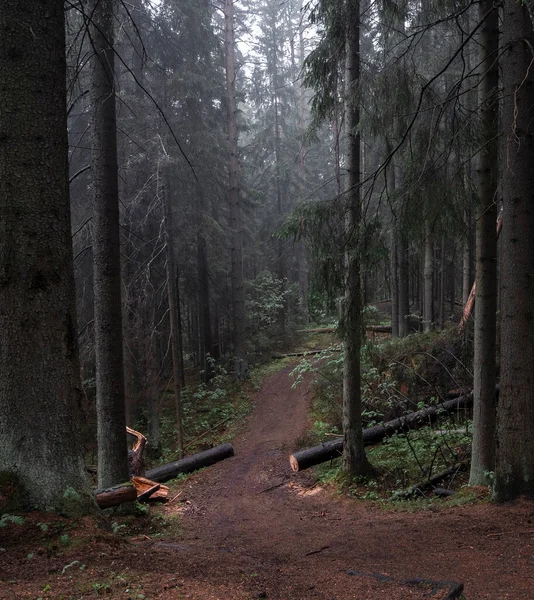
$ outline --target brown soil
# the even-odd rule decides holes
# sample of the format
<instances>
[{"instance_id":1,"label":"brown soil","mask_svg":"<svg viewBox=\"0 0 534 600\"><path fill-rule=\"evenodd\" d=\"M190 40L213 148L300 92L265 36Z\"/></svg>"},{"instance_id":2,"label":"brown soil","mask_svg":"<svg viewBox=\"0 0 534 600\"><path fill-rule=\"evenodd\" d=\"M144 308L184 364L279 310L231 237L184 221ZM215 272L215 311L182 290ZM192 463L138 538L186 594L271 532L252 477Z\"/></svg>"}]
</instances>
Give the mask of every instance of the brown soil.
<instances>
[{"instance_id":1,"label":"brown soil","mask_svg":"<svg viewBox=\"0 0 534 600\"><path fill-rule=\"evenodd\" d=\"M288 456L305 424L310 391L303 384L293 391L287 368L269 378L256 397L256 407L244 432L234 441L236 456L189 478L181 488L181 495L162 510L167 519L178 514L180 531L164 538L147 536L123 539L93 530L94 523L88 520L79 546L45 545L35 524L0 529L0 598L140 598L223 600L264 598L282 600L310 600L445 599L455 581L465 584L465 599L533 599L534 595L534 504L524 501L497 507L486 502L463 506L442 506L414 513L387 511L372 504L334 496L329 490L315 485L310 473L294 474L289 470Z\"/></svg>"}]
</instances>

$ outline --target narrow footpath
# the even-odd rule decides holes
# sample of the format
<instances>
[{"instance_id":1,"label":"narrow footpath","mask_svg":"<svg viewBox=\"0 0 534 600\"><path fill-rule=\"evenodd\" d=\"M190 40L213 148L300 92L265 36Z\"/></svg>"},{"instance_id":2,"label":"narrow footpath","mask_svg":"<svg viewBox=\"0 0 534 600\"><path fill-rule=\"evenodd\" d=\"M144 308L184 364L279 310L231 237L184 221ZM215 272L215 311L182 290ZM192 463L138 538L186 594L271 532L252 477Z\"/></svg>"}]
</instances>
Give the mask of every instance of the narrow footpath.
<instances>
[{"instance_id":1,"label":"narrow footpath","mask_svg":"<svg viewBox=\"0 0 534 600\"><path fill-rule=\"evenodd\" d=\"M524 502L498 507L487 503L423 511L415 513L388 511L371 504L338 497L315 485L309 473L293 474L289 468L288 457L296 440L305 428L310 397L309 387L304 383L293 389L288 367L267 379L255 399L255 409L244 432L234 442L236 456L200 473L189 480L179 505L174 509L180 513L183 535L175 544L171 541L156 543L157 554L165 554L165 564L172 557L179 586L160 598L224 599L253 598L312 600L446 598L454 586L450 582L463 582L465 599L534 599L534 505ZM406 580L431 580L437 584L406 585Z\"/></svg>"}]
</instances>

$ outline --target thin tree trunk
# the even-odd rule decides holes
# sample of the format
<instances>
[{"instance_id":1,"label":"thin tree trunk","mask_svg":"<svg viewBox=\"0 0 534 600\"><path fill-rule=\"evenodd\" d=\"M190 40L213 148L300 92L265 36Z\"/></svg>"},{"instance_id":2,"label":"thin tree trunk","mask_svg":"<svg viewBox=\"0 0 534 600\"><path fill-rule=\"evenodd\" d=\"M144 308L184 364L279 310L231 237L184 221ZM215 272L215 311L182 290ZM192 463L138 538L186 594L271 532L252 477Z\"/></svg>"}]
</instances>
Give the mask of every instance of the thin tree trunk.
<instances>
[{"instance_id":1,"label":"thin tree trunk","mask_svg":"<svg viewBox=\"0 0 534 600\"><path fill-rule=\"evenodd\" d=\"M197 268L198 294L200 317L201 368L203 372L203 378L205 382L211 378L211 363L208 359L208 355L213 359L213 341L211 321L209 278L206 241L203 230L203 216L206 211L205 200L203 190L199 181L197 184L197 196L195 214L196 222Z\"/></svg>"},{"instance_id":2,"label":"thin tree trunk","mask_svg":"<svg viewBox=\"0 0 534 600\"><path fill-rule=\"evenodd\" d=\"M276 23L272 23L273 38L272 42L273 53L273 57L271 65L272 71L272 95L274 103L275 165L276 193L277 228L282 224L285 207L284 197L284 187L282 181L281 140L281 133L278 89L279 87L277 45L277 39L276 34L277 30ZM281 292L284 293L287 286L287 267L284 252L284 241L281 236L276 236L276 248L277 276L281 283ZM278 323L281 339L285 334L285 326L287 302L284 299L278 312Z\"/></svg>"},{"instance_id":3,"label":"thin tree trunk","mask_svg":"<svg viewBox=\"0 0 534 600\"><path fill-rule=\"evenodd\" d=\"M399 311L398 315L399 319L399 337L404 337L410 333L410 322L409 318L410 312L409 285L409 278L410 274L409 267L409 257L408 259L409 247L408 242L401 230L398 239L398 244L397 248L398 254L398 297Z\"/></svg>"},{"instance_id":4,"label":"thin tree trunk","mask_svg":"<svg viewBox=\"0 0 534 600\"><path fill-rule=\"evenodd\" d=\"M154 306L150 306L149 311L151 314L147 321L151 323L150 331L146 332L145 354L146 382L145 388L146 394L148 441L148 447L149 455L153 458L158 458L161 454L161 435L159 405L159 385L157 351L155 340Z\"/></svg>"},{"instance_id":5,"label":"thin tree trunk","mask_svg":"<svg viewBox=\"0 0 534 600\"><path fill-rule=\"evenodd\" d=\"M297 246L299 294L300 307L305 323L308 323L308 250L304 241L300 241ZM303 202L306 192L306 175L305 162L306 146L303 140L299 152L299 190L300 202ZM306 106L305 89L302 84L299 88L298 108L299 130L303 138L306 128ZM299 54L300 70L304 69L303 68L305 56L304 37L304 26L299 26ZM302 0L300 3L299 12L302 12ZM295 68L295 76L299 75Z\"/></svg>"},{"instance_id":6,"label":"thin tree trunk","mask_svg":"<svg viewBox=\"0 0 534 600\"><path fill-rule=\"evenodd\" d=\"M232 315L233 327L234 377L239 380L246 379L248 371L248 363L245 350L245 304L243 274L243 238L242 212L239 181L238 142L236 88L234 17L234 0L225 0L224 10L225 20L226 55L226 79L228 103L228 133L230 154L229 159L229 193L230 215L231 245Z\"/></svg>"},{"instance_id":7,"label":"thin tree trunk","mask_svg":"<svg viewBox=\"0 0 534 600\"><path fill-rule=\"evenodd\" d=\"M445 300L446 278L446 269L447 265L446 258L446 245L445 234L442 234L441 240L440 259L440 286L439 305L440 325L440 329L443 329L445 325Z\"/></svg>"},{"instance_id":8,"label":"thin tree trunk","mask_svg":"<svg viewBox=\"0 0 534 600\"><path fill-rule=\"evenodd\" d=\"M432 234L430 225L427 223L425 227L424 260L424 331L429 331L433 329L434 325L434 267L433 244Z\"/></svg>"},{"instance_id":9,"label":"thin tree trunk","mask_svg":"<svg viewBox=\"0 0 534 600\"><path fill-rule=\"evenodd\" d=\"M347 473L353 476L371 473L372 468L367 459L363 441L361 413L361 388L360 355L362 327L361 287L359 230L361 217L360 193L360 166L359 101L357 90L360 74L360 0L349 0L348 7L349 11L346 70L347 92L346 112L347 136L345 190L347 212L346 223L346 231L348 239L345 291L343 310L344 339L343 386L343 405L344 467Z\"/></svg>"},{"instance_id":10,"label":"thin tree trunk","mask_svg":"<svg viewBox=\"0 0 534 600\"><path fill-rule=\"evenodd\" d=\"M479 18L484 19L479 41L480 47L480 70L483 74L479 88L481 112L481 149L479 157L478 182L479 194L476 223L476 284L474 350L474 395L472 455L470 475L470 485L482 485L490 483L488 474L494 470L496 417L495 381L496 377L496 322L497 300L497 234L495 224L497 219L498 165L498 68L499 33L498 10L491 0L483 0L479 6Z\"/></svg>"},{"instance_id":11,"label":"thin tree trunk","mask_svg":"<svg viewBox=\"0 0 534 600\"><path fill-rule=\"evenodd\" d=\"M175 397L175 408L177 439L177 448L182 456L184 448L183 413L181 395L181 379L180 368L182 352L181 318L180 318L177 282L177 272L173 238L174 230L173 226L172 209L169 190L164 188L162 192L163 196L164 220L166 264L167 287L168 297L171 341L172 369Z\"/></svg>"},{"instance_id":12,"label":"thin tree trunk","mask_svg":"<svg viewBox=\"0 0 534 600\"><path fill-rule=\"evenodd\" d=\"M68 180L68 153L66 109L65 20L63 3L50 3L43 15L43 2L34 0L5 0L0 11L0 86L0 143L0 472L12 474L23 490L23 500L27 508L74 514L90 510L95 505L85 470L80 434L82 396L78 356Z\"/></svg>"},{"instance_id":13,"label":"thin tree trunk","mask_svg":"<svg viewBox=\"0 0 534 600\"><path fill-rule=\"evenodd\" d=\"M391 218L392 218L390 241L390 287L391 309L392 339L399 338L399 287L398 258L397 225L395 216L392 212ZM395 173L393 165L390 165L388 173L388 187L392 195L395 190ZM388 154L391 154L391 149L388 145Z\"/></svg>"},{"instance_id":14,"label":"thin tree trunk","mask_svg":"<svg viewBox=\"0 0 534 600\"><path fill-rule=\"evenodd\" d=\"M533 202L534 180L534 71L532 67L534 40L534 34L526 3L506 0L504 4L502 55L503 91L502 130L506 136L503 171L503 204L501 306L501 388L498 406L498 418L494 496L498 500L508 500L523 493L534 498L534 380L532 373L534 362L533 332L534 328L534 217Z\"/></svg>"},{"instance_id":15,"label":"thin tree trunk","mask_svg":"<svg viewBox=\"0 0 534 600\"><path fill-rule=\"evenodd\" d=\"M105 488L128 479L128 474L122 334L122 325L119 209L114 73L114 36L113 25L115 4L113 0L94 0L92 16L92 42L94 51L92 77L92 96L93 110L91 159L93 182L93 259L95 314L96 388L98 432L98 488Z\"/></svg>"}]
</instances>

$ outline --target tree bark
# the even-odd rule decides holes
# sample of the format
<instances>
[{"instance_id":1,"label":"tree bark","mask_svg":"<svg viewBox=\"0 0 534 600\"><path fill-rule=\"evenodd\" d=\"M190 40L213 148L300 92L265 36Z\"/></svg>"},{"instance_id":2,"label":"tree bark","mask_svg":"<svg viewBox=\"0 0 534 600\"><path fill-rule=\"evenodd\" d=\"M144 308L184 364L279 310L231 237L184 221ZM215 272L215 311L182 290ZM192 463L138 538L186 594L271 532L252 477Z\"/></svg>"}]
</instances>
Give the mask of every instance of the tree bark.
<instances>
[{"instance_id":1,"label":"tree bark","mask_svg":"<svg viewBox=\"0 0 534 600\"><path fill-rule=\"evenodd\" d=\"M96 385L98 432L98 486L104 488L128 478L122 331L119 207L114 72L114 39L113 24L115 4L113 0L95 0L93 4L91 32L94 54L92 65L92 100L93 104L91 168L93 179L93 262L95 319Z\"/></svg>"},{"instance_id":2,"label":"tree bark","mask_svg":"<svg viewBox=\"0 0 534 600\"><path fill-rule=\"evenodd\" d=\"M498 405L496 462L494 485L494 498L499 501L511 499L521 494L534 498L534 379L531 374L534 363L533 333L534 329L534 172L534 71L532 67L534 35L526 4L510 0L505 0L503 15L503 52L502 57L503 91L502 129L506 137L503 172L503 221L502 242L501 311L501 395Z\"/></svg>"},{"instance_id":3,"label":"tree bark","mask_svg":"<svg viewBox=\"0 0 534 600\"><path fill-rule=\"evenodd\" d=\"M495 223L497 218L498 168L498 61L499 32L498 11L491 0L483 0L479 6L479 16L483 23L479 40L480 56L480 69L483 74L479 89L481 112L481 151L479 156L478 175L479 197L476 216L476 284L474 350L474 398L472 455L469 485L490 484L489 473L494 471L496 419L496 398L495 391L496 369L497 260L497 234Z\"/></svg>"},{"instance_id":4,"label":"tree bark","mask_svg":"<svg viewBox=\"0 0 534 600\"><path fill-rule=\"evenodd\" d=\"M344 350L343 373L343 414L342 418L344 439L343 454L345 471L352 476L369 474L372 470L365 453L362 434L360 353L362 333L362 322L360 256L361 200L360 183L360 117L358 88L360 76L360 0L348 0L348 12L346 75L347 89L346 114L347 136L345 188L347 247L345 293L343 309Z\"/></svg>"},{"instance_id":5,"label":"tree bark","mask_svg":"<svg viewBox=\"0 0 534 600\"><path fill-rule=\"evenodd\" d=\"M235 54L234 16L234 0L225 0L224 8L226 49L226 79L228 103L228 133L230 154L229 159L229 195L231 242L232 315L233 327L234 377L238 380L246 379L248 372L248 363L245 350L245 307L243 273L243 237L242 212L239 182L238 140L237 117Z\"/></svg>"},{"instance_id":6,"label":"tree bark","mask_svg":"<svg viewBox=\"0 0 534 600\"><path fill-rule=\"evenodd\" d=\"M466 408L472 404L472 393L409 414L393 420L364 430L362 438L365 445L373 445L379 443L396 433L431 424L444 412L453 412ZM314 447L296 452L290 456L290 465L294 471L300 471L343 455L344 439L339 438Z\"/></svg>"},{"instance_id":7,"label":"tree bark","mask_svg":"<svg viewBox=\"0 0 534 600\"><path fill-rule=\"evenodd\" d=\"M47 5L44 18L42 1L4 0L0 13L0 251L0 472L13 474L22 486L24 506L70 514L91 510L95 505L85 469L79 430L82 417L72 252L67 157L65 33L63 3L58 2Z\"/></svg>"}]
</instances>

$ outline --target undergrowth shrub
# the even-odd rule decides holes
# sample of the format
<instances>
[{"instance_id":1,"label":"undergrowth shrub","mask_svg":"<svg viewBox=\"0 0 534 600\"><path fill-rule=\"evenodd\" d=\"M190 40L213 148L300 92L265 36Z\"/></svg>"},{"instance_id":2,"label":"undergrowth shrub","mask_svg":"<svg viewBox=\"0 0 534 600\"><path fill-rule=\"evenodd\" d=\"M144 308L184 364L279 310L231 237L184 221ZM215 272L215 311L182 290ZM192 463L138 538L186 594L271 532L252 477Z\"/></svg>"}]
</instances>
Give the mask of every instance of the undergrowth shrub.
<instances>
[{"instance_id":1,"label":"undergrowth shrub","mask_svg":"<svg viewBox=\"0 0 534 600\"><path fill-rule=\"evenodd\" d=\"M471 350L456 334L455 330L447 329L440 332L421 333L378 344L363 344L361 357L362 377L362 416L365 428L445 400L451 390L464 391L472 388L471 363ZM396 435L368 451L369 459L380 474L371 493L378 496L391 495L392 490L404 488L424 480L465 459L469 452L471 435L468 415L461 414L455 417L443 416L436 425ZM333 347L319 356L317 360L305 359L293 370L296 386L305 373L313 372L315 376L310 430L298 441L300 447L315 445L342 433L343 354ZM339 481L341 464L339 460L316 468L321 481Z\"/></svg>"}]
</instances>

